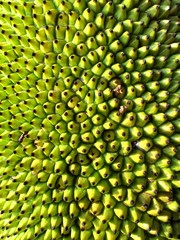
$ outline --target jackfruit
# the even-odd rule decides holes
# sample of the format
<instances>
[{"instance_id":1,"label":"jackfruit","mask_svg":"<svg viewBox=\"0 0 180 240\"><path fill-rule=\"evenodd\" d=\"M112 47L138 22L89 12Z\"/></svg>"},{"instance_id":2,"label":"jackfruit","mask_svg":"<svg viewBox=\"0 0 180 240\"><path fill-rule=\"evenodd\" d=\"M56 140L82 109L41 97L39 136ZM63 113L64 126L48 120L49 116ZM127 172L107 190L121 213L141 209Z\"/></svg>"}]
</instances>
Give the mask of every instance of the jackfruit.
<instances>
[{"instance_id":1,"label":"jackfruit","mask_svg":"<svg viewBox=\"0 0 180 240\"><path fill-rule=\"evenodd\" d=\"M180 97L179 93L180 61L180 5L178 0L110 0L27 0L1 0L0 5L0 172L0 238L14 240L62 240L111 240L180 239L180 134L179 115Z\"/></svg>"}]
</instances>

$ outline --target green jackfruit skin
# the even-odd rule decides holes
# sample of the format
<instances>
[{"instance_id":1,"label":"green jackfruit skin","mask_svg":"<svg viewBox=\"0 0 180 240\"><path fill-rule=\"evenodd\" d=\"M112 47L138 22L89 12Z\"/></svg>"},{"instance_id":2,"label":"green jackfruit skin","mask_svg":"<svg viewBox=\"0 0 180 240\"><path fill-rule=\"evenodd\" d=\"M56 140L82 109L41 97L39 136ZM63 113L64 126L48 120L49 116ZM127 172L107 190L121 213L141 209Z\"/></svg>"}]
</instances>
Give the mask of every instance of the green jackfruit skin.
<instances>
[{"instance_id":1,"label":"green jackfruit skin","mask_svg":"<svg viewBox=\"0 0 180 240\"><path fill-rule=\"evenodd\" d=\"M53 0L34 0L26 1L2 0L0 4L0 206L0 239L19 240L62 240L127 240L153 240L180 239L180 163L179 159L180 127L178 120L180 99L179 90L180 64L180 23L179 18L180 6L176 0L116 0L112 1L98 0L71 0L67 1Z\"/></svg>"}]
</instances>

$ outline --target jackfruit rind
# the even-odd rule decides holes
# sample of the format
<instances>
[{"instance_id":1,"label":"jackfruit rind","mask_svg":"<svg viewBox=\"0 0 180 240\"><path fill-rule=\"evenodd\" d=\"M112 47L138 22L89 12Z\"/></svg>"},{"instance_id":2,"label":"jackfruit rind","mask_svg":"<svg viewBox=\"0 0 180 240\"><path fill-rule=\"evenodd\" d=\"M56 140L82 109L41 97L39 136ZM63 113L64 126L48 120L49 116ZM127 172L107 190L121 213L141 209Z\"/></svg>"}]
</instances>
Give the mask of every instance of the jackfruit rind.
<instances>
[{"instance_id":1,"label":"jackfruit rind","mask_svg":"<svg viewBox=\"0 0 180 240\"><path fill-rule=\"evenodd\" d=\"M0 4L0 153L0 235L1 239L20 240L44 239L48 240L69 239L73 240L98 239L130 239L135 240L154 239L163 240L180 238L179 222L180 218L179 143L179 115L180 37L179 4L177 0L149 1L116 0L112 1L94 0L44 1L40 0L24 1L2 0Z\"/></svg>"}]
</instances>

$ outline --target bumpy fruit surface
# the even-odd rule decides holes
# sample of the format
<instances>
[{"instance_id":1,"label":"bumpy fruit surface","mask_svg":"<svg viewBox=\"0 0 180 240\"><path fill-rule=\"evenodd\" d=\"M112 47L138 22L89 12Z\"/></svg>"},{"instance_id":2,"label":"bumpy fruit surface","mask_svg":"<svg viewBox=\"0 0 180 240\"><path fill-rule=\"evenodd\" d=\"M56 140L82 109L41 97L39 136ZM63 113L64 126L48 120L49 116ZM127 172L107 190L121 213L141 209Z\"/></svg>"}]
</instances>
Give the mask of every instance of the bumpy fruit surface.
<instances>
[{"instance_id":1,"label":"bumpy fruit surface","mask_svg":"<svg viewBox=\"0 0 180 240\"><path fill-rule=\"evenodd\" d=\"M114 0L110 1L100 0L31 0L27 1L1 0L0 5L0 239L19 240L67 240L119 240L180 239L180 130L179 117L180 95L180 22L179 17L180 5L178 0Z\"/></svg>"}]
</instances>

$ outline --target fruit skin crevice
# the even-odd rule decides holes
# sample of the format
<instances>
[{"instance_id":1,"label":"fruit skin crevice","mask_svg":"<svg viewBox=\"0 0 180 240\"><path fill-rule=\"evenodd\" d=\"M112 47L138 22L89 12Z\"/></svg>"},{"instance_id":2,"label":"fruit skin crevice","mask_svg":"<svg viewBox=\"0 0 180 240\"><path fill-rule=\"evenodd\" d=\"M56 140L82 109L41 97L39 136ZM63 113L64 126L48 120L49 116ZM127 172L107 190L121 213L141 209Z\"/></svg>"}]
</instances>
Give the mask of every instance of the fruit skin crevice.
<instances>
[{"instance_id":1,"label":"fruit skin crevice","mask_svg":"<svg viewBox=\"0 0 180 240\"><path fill-rule=\"evenodd\" d=\"M86 240L155 240L180 239L180 130L179 117L180 95L180 20L179 15L180 5L178 0L116 0L112 1L98 0L43 0L18 1L12 0L1 0L0 5L0 209L0 239L19 240Z\"/></svg>"}]
</instances>

